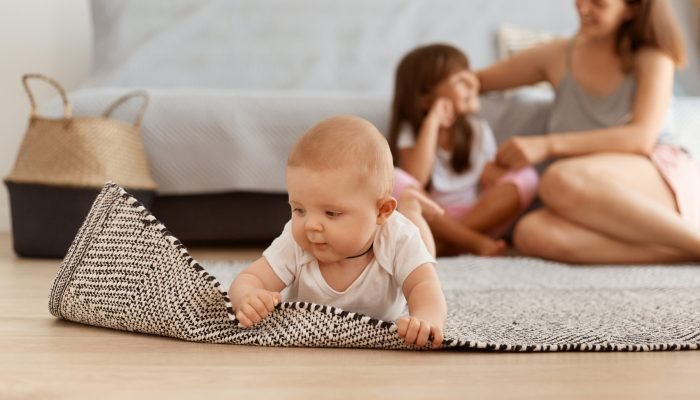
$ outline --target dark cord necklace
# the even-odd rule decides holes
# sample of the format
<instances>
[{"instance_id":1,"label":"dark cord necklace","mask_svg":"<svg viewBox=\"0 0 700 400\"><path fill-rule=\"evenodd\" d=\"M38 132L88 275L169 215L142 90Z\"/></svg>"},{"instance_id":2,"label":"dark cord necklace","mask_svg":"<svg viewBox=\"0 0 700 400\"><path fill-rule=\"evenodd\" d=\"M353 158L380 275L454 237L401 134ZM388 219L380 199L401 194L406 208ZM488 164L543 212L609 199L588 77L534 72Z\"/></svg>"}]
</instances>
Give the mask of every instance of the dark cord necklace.
<instances>
[{"instance_id":1,"label":"dark cord necklace","mask_svg":"<svg viewBox=\"0 0 700 400\"><path fill-rule=\"evenodd\" d=\"M348 259L352 259L361 257L369 253L373 248L373 243L366 251L361 254L353 256L347 257L345 258Z\"/></svg>"}]
</instances>

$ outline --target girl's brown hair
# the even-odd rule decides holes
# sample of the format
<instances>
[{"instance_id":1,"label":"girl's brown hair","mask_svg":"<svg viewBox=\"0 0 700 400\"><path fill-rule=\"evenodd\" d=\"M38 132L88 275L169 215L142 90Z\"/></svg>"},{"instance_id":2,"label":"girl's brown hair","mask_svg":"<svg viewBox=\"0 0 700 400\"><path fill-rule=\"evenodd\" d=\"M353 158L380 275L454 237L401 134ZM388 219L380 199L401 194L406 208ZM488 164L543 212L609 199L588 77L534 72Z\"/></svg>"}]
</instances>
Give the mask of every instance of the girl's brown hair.
<instances>
[{"instance_id":1,"label":"girl's brown hair","mask_svg":"<svg viewBox=\"0 0 700 400\"><path fill-rule=\"evenodd\" d=\"M621 25L617 33L616 48L618 54L633 53L646 46L658 49L667 54L677 66L682 67L686 64L685 42L677 20L673 12L668 0L624 0L627 5L636 8L635 16Z\"/></svg>"},{"instance_id":2,"label":"girl's brown hair","mask_svg":"<svg viewBox=\"0 0 700 400\"><path fill-rule=\"evenodd\" d=\"M395 76L394 95L392 105L389 132L389 142L395 165L398 165L399 157L397 145L399 133L404 123L408 123L412 129L413 134L416 139L420 131L421 125L429 110L424 103L425 95L429 96L438 84L453 73L465 69L469 69L469 62L466 56L459 50L452 46L444 44L433 44L416 48L404 56L397 68ZM462 172L470 167L470 152L473 139L473 129L466 118L457 118L454 127L454 142L451 161L451 165L456 172Z\"/></svg>"}]
</instances>

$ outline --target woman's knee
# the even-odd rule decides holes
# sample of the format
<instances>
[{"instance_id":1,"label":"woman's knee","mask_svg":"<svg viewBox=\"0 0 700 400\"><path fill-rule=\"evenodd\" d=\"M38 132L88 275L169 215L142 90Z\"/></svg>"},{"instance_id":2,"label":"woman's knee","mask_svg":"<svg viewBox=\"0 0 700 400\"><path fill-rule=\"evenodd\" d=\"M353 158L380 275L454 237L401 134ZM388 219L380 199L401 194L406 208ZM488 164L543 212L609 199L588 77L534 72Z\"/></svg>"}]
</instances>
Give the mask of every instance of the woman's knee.
<instances>
[{"instance_id":1,"label":"woman's knee","mask_svg":"<svg viewBox=\"0 0 700 400\"><path fill-rule=\"evenodd\" d=\"M568 159L555 162L545 170L540 181L539 191L539 195L542 201L547 205L556 209L562 206L573 207L586 203L588 191L586 189L593 182L595 173L588 162L580 159Z\"/></svg>"}]
</instances>

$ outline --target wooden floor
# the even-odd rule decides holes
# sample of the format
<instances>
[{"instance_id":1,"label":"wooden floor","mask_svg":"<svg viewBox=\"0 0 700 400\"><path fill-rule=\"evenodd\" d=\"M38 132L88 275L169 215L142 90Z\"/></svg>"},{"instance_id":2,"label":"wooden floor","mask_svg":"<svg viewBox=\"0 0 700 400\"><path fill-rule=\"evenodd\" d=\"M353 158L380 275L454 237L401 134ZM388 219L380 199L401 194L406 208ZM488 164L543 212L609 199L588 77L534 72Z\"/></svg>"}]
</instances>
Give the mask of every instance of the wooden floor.
<instances>
[{"instance_id":1,"label":"wooden floor","mask_svg":"<svg viewBox=\"0 0 700 400\"><path fill-rule=\"evenodd\" d=\"M13 255L9 235L0 234L0 399L117 399L234 398L238 399L345 398L443 399L447 398L600 399L607 398L624 399L700 399L700 352L519 354L473 353L420 353L389 351L261 348L242 346L201 344L85 326L56 319L49 314L47 307L48 292L60 260L19 259ZM194 249L190 249L194 257L201 260L251 258L259 255L259 251Z\"/></svg>"}]
</instances>

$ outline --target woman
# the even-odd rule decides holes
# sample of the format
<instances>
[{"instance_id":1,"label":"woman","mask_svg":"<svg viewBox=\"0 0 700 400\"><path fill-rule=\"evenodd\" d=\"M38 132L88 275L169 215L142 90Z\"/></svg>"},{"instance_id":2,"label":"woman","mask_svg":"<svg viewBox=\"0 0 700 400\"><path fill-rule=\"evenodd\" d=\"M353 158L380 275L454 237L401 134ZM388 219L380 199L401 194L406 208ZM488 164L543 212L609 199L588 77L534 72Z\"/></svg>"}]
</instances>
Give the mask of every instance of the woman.
<instances>
[{"instance_id":1,"label":"woman","mask_svg":"<svg viewBox=\"0 0 700 400\"><path fill-rule=\"evenodd\" d=\"M556 89L556 97L550 115L548 135L511 138L499 148L496 161L503 168L517 169L559 157L542 175L539 195L546 207L526 215L518 224L514 234L515 245L525 254L574 263L650 263L700 260L700 171L688 154L678 147L665 124L671 101L674 69L685 62L684 45L678 25L666 0L575 0L581 24L573 39L556 41L522 53L478 73L482 90L501 90L548 80Z\"/></svg>"}]
</instances>

